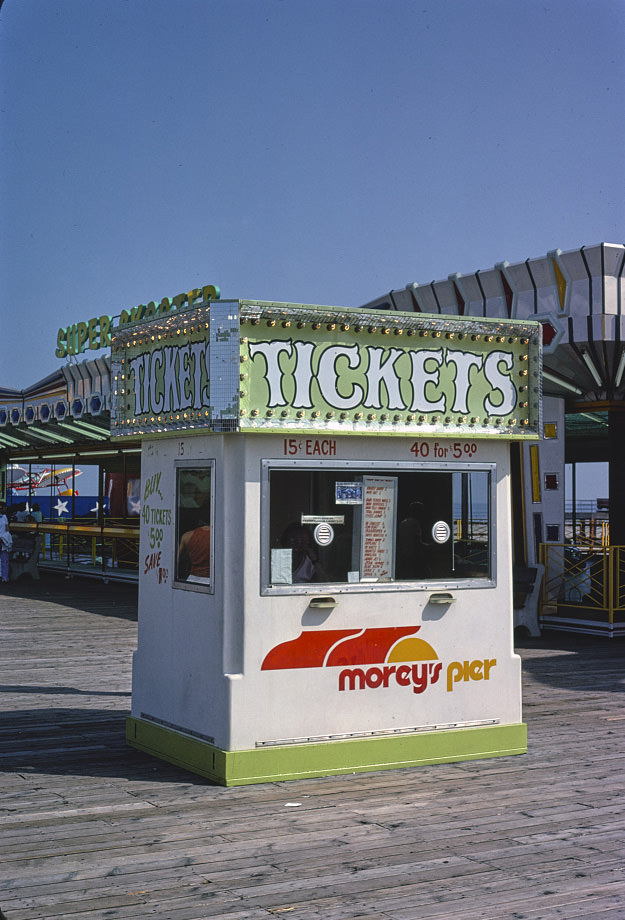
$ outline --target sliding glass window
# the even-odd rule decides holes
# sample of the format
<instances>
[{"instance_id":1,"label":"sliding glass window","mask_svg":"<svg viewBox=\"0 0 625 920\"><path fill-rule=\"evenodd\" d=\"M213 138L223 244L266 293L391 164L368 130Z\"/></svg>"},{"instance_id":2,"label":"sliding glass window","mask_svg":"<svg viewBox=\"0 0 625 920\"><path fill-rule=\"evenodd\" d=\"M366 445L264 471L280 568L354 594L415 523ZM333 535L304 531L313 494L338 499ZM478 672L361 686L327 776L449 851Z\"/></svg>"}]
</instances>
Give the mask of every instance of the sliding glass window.
<instances>
[{"instance_id":1,"label":"sliding glass window","mask_svg":"<svg viewBox=\"0 0 625 920\"><path fill-rule=\"evenodd\" d=\"M296 590L314 584L351 587L384 583L404 586L408 583L476 581L483 584L494 579L493 539L494 501L492 465L461 468L416 468L412 465L351 464L288 467L266 460L263 481L263 589Z\"/></svg>"}]
</instances>

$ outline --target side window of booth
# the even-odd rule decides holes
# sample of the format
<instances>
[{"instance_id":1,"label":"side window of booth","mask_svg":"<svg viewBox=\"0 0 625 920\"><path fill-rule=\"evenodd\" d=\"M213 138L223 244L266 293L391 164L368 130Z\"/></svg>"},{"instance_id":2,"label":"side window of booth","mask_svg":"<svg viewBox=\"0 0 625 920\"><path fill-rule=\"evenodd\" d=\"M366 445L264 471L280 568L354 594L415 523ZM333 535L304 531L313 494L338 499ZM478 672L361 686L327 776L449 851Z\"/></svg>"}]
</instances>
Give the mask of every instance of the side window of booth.
<instances>
[{"instance_id":1,"label":"side window of booth","mask_svg":"<svg viewBox=\"0 0 625 920\"><path fill-rule=\"evenodd\" d=\"M212 463L207 465L178 466L176 472L176 529L175 584L179 587L191 587L195 590L212 589L213 563L213 504L214 471Z\"/></svg>"},{"instance_id":2,"label":"side window of booth","mask_svg":"<svg viewBox=\"0 0 625 920\"><path fill-rule=\"evenodd\" d=\"M348 469L332 467L299 469L274 467L267 470L266 535L266 587L272 589L287 585L302 587L309 584L347 585L441 581L492 580L494 564L492 548L492 479L490 470L444 470L352 466Z\"/></svg>"}]
</instances>

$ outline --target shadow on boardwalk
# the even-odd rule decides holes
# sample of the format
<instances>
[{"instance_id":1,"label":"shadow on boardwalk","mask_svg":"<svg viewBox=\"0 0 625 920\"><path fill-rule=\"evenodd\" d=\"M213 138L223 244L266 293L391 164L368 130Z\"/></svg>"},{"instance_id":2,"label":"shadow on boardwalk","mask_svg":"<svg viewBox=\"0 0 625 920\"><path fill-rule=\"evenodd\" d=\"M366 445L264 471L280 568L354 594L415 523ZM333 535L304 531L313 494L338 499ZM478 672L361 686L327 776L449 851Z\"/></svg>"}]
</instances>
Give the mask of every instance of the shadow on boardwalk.
<instances>
[{"instance_id":1,"label":"shadow on boardwalk","mask_svg":"<svg viewBox=\"0 0 625 920\"><path fill-rule=\"evenodd\" d=\"M625 639L621 637L613 639L582 635L570 635L560 632L545 632L541 638L517 640L516 649L523 659L524 673L549 686L588 691L592 690L607 693L625 693Z\"/></svg>"},{"instance_id":2,"label":"shadow on boardwalk","mask_svg":"<svg viewBox=\"0 0 625 920\"><path fill-rule=\"evenodd\" d=\"M124 747L124 719L129 707L132 651L136 643L136 588L43 578L39 584L21 580L0 597L0 907L8 920L209 920L262 920L283 916L296 920L616 920L625 917L625 723L622 642L554 634L522 643L524 713L529 733L529 752L525 756L224 789Z\"/></svg>"},{"instance_id":3,"label":"shadow on boardwalk","mask_svg":"<svg viewBox=\"0 0 625 920\"><path fill-rule=\"evenodd\" d=\"M136 621L138 608L138 587L136 583L128 582L110 582L106 585L102 581L76 577L69 578L60 573L43 571L39 580L35 580L26 575L0 588L0 611L10 608L10 598L39 601L53 605L75 609L88 613L117 616Z\"/></svg>"}]
</instances>

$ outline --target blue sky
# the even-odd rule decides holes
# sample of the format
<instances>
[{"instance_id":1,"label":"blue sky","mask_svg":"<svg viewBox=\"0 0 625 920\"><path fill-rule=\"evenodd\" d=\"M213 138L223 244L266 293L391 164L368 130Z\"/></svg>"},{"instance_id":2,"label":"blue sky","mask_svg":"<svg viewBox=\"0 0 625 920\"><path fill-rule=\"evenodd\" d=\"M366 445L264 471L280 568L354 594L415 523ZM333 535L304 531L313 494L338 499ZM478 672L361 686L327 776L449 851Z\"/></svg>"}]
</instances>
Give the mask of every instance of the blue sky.
<instances>
[{"instance_id":1,"label":"blue sky","mask_svg":"<svg viewBox=\"0 0 625 920\"><path fill-rule=\"evenodd\" d=\"M551 249L623 240L625 127L623 121L625 6L620 0L410 2L387 0L6 0L0 11L2 231L0 385L22 388L59 367L54 354L57 327L213 282L225 296L356 306L392 288L543 254Z\"/></svg>"},{"instance_id":2,"label":"blue sky","mask_svg":"<svg viewBox=\"0 0 625 920\"><path fill-rule=\"evenodd\" d=\"M220 285L222 296L355 306L411 281L424 282L584 244L623 241L625 125L623 118L625 4L619 0L216 0L5 0L0 11L1 299L0 386L25 388L60 366L54 354L58 327L208 284Z\"/></svg>"}]
</instances>

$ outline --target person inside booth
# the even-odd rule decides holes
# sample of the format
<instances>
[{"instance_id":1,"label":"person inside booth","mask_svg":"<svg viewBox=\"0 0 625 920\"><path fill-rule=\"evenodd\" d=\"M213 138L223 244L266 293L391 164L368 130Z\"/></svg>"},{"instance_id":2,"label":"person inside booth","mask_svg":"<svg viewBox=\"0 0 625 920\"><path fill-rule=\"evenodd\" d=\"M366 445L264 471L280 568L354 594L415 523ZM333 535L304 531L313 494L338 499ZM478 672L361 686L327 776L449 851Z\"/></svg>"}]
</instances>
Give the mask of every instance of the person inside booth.
<instances>
[{"instance_id":1,"label":"person inside booth","mask_svg":"<svg viewBox=\"0 0 625 920\"><path fill-rule=\"evenodd\" d=\"M406 516L400 522L397 529L397 566L396 575L397 579L426 578L431 577L431 567L429 561L429 557L432 541L426 539L425 532L426 526L424 520L425 510L423 501L413 501L409 504Z\"/></svg>"},{"instance_id":2,"label":"person inside booth","mask_svg":"<svg viewBox=\"0 0 625 920\"><path fill-rule=\"evenodd\" d=\"M205 583L210 580L210 502L204 502L197 511L197 521L196 526L182 534L179 544L177 556L178 578L188 582Z\"/></svg>"},{"instance_id":3,"label":"person inside booth","mask_svg":"<svg viewBox=\"0 0 625 920\"><path fill-rule=\"evenodd\" d=\"M286 528L281 541L283 548L292 550L292 583L297 584L325 581L326 577L315 551L309 529L303 525L293 522Z\"/></svg>"}]
</instances>

